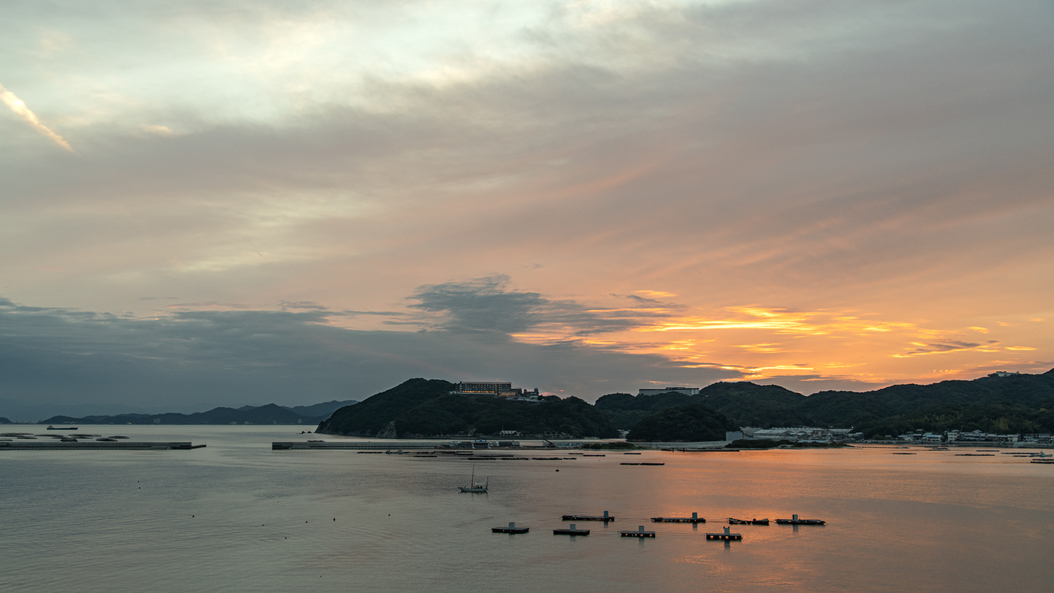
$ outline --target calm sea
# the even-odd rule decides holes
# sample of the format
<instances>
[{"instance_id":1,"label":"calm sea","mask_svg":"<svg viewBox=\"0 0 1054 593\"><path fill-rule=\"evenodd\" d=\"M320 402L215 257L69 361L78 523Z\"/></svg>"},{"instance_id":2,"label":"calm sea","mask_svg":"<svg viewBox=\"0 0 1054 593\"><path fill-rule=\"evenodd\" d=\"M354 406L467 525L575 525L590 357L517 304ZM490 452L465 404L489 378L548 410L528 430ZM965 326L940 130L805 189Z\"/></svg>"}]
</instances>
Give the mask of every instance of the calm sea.
<instances>
[{"instance_id":1,"label":"calm sea","mask_svg":"<svg viewBox=\"0 0 1054 593\"><path fill-rule=\"evenodd\" d=\"M460 494L455 487L468 482L473 462L448 458L429 459L339 451L270 451L270 442L309 439L291 427L143 427L81 426L80 432L127 435L137 440L189 440L209 446L193 451L73 451L0 453L0 591L161 592L266 591L457 591L506 592L595 591L1051 591L1054 585L1054 467L1004 455L973 458L915 448L916 455L894 455L892 449L778 451L704 454L661 452L559 461L477 461L476 476L490 478L489 495ZM780 519L794 514L828 521L826 527L738 526L744 541L727 544L705 540L705 532L720 532L728 517ZM578 523L593 534L574 538L551 535L562 514L600 514L606 509L617 518L612 524ZM651 516L690 516L693 511L708 519L706 525L651 524ZM617 531L642 525L657 532L655 540L620 538ZM492 534L490 528L513 522L532 529L527 535ZM625 461L664 461L665 466L621 466ZM42 433L41 427L4 426L2 430Z\"/></svg>"}]
</instances>

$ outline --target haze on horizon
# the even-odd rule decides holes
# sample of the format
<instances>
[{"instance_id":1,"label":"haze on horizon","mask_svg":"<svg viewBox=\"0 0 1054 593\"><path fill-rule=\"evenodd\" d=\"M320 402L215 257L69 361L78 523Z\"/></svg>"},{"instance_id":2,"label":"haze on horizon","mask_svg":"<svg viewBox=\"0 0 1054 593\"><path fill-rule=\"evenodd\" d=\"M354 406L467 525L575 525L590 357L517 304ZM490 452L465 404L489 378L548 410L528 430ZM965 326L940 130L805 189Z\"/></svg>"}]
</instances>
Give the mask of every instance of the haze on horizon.
<instances>
[{"instance_id":1,"label":"haze on horizon","mask_svg":"<svg viewBox=\"0 0 1054 593\"><path fill-rule=\"evenodd\" d=\"M1043 372L1054 366L1054 10L1049 2L978 2L586 1L570 3L253 1L40 3L10 0L0 11L0 380L0 400L14 406L43 402L191 411L205 405L309 404L332 399L359 399L415 376L460 380L499 379L591 401L606 393L675 384L702 386L722 379L776 383L804 393L978 377L996 370Z\"/></svg>"}]
</instances>

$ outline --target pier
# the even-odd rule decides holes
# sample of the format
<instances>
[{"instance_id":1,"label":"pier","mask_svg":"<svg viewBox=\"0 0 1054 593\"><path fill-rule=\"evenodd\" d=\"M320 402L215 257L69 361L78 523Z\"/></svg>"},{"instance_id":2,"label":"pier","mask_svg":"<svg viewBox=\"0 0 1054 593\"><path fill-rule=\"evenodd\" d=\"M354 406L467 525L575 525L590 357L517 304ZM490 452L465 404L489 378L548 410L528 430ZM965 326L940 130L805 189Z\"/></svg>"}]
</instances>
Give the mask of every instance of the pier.
<instances>
[{"instance_id":1,"label":"pier","mask_svg":"<svg viewBox=\"0 0 1054 593\"><path fill-rule=\"evenodd\" d=\"M780 525L825 525L825 521L817 519L799 519L799 514L794 514L792 519L776 519L776 523Z\"/></svg>"},{"instance_id":2,"label":"pier","mask_svg":"<svg viewBox=\"0 0 1054 593\"><path fill-rule=\"evenodd\" d=\"M0 451L7 450L189 450L203 448L207 445L194 445L190 442L146 442L124 441L66 441L50 440L38 442L12 441L0 441Z\"/></svg>"},{"instance_id":3,"label":"pier","mask_svg":"<svg viewBox=\"0 0 1054 593\"><path fill-rule=\"evenodd\" d=\"M639 526L638 531L619 531L621 537L648 538L655 538L657 532L651 531L645 531L644 526Z\"/></svg>"},{"instance_id":4,"label":"pier","mask_svg":"<svg viewBox=\"0 0 1054 593\"><path fill-rule=\"evenodd\" d=\"M529 532L529 527L516 527L516 522L509 522L507 527L496 527L492 528L492 532L496 533L517 534L524 534Z\"/></svg>"},{"instance_id":5,"label":"pier","mask_svg":"<svg viewBox=\"0 0 1054 593\"><path fill-rule=\"evenodd\" d=\"M691 517L655 517L651 518L651 521L657 523L689 523L694 524L706 522L705 518L698 517L698 512L693 512Z\"/></svg>"},{"instance_id":6,"label":"pier","mask_svg":"<svg viewBox=\"0 0 1054 593\"><path fill-rule=\"evenodd\" d=\"M569 529L554 529L553 532L554 535L569 535L573 536L582 535L588 536L590 534L590 530L587 529L583 530L577 530L575 524L570 524Z\"/></svg>"},{"instance_id":7,"label":"pier","mask_svg":"<svg viewBox=\"0 0 1054 593\"><path fill-rule=\"evenodd\" d=\"M742 541L742 535L737 533L731 533L729 527L723 527L723 533L706 533L706 540L732 541Z\"/></svg>"},{"instance_id":8,"label":"pier","mask_svg":"<svg viewBox=\"0 0 1054 593\"><path fill-rule=\"evenodd\" d=\"M571 515L562 515L562 521L601 521L606 522L615 520L615 517L610 515L608 511L603 511L603 516Z\"/></svg>"},{"instance_id":9,"label":"pier","mask_svg":"<svg viewBox=\"0 0 1054 593\"><path fill-rule=\"evenodd\" d=\"M382 451L391 450L395 451L404 450L435 450L437 445L433 443L411 442L368 442L338 441L330 442L318 440L303 442L272 442L272 450L369 450Z\"/></svg>"}]
</instances>

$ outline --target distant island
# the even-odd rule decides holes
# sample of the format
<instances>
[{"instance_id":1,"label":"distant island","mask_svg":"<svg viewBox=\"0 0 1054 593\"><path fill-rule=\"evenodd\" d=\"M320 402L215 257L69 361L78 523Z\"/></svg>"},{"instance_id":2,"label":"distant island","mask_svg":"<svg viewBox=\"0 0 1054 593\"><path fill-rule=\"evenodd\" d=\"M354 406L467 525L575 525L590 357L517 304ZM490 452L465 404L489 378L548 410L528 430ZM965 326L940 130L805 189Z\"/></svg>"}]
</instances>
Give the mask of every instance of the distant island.
<instances>
[{"instance_id":1,"label":"distant island","mask_svg":"<svg viewBox=\"0 0 1054 593\"><path fill-rule=\"evenodd\" d=\"M240 408L218 407L205 412L186 414L177 413L143 414L93 415L79 418L59 415L40 421L39 424L126 424L141 425L146 424L183 425L248 424L269 424L315 426L339 408L356 404L357 400L334 401L305 406L286 407L270 404L262 406L245 406Z\"/></svg>"}]
</instances>

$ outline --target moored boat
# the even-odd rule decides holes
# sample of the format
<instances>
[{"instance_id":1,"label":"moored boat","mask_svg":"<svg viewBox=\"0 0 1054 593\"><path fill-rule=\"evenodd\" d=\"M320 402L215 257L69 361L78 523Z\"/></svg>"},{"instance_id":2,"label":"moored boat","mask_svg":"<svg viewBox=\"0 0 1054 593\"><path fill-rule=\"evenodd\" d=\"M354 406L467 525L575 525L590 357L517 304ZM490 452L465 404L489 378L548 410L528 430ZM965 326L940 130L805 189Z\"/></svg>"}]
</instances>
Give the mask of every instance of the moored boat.
<instances>
[{"instance_id":1,"label":"moored boat","mask_svg":"<svg viewBox=\"0 0 1054 593\"><path fill-rule=\"evenodd\" d=\"M469 486L459 486L459 491L463 493L487 493L489 485L489 478L483 482L476 482L474 478L474 466Z\"/></svg>"}]
</instances>

